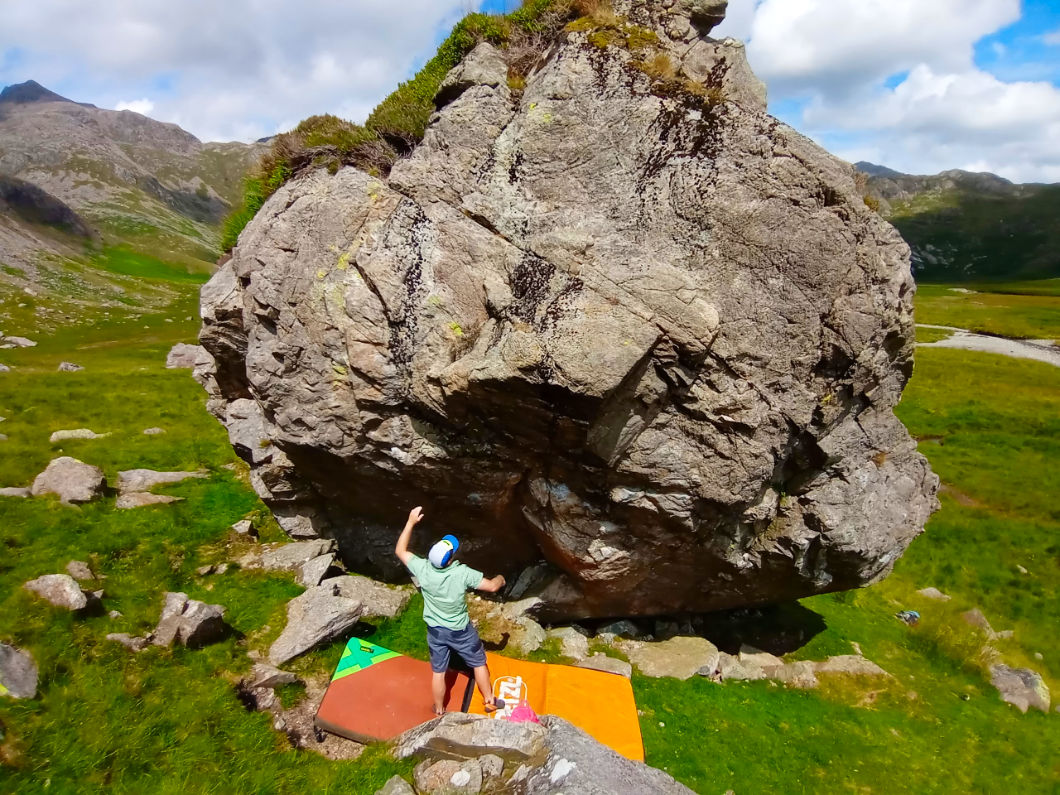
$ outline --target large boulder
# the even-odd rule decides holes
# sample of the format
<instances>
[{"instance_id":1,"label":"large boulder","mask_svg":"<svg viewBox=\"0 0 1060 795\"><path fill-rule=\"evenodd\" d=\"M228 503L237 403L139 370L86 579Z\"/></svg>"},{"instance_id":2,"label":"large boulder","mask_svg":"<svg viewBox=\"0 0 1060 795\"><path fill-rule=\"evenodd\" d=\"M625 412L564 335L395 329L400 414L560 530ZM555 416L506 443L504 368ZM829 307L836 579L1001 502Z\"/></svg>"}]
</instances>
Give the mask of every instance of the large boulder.
<instances>
[{"instance_id":1,"label":"large boulder","mask_svg":"<svg viewBox=\"0 0 1060 795\"><path fill-rule=\"evenodd\" d=\"M394 755L401 759L414 756L423 760L416 770L417 789L422 792L479 792L468 785L487 783L485 790L490 792L611 794L616 793L691 793L688 789L662 771L620 756L565 720L554 716L543 716L540 723L515 723L462 713L449 713L439 718L409 730L395 741Z\"/></svg>"},{"instance_id":2,"label":"large boulder","mask_svg":"<svg viewBox=\"0 0 1060 795\"><path fill-rule=\"evenodd\" d=\"M30 490L34 497L50 494L57 495L64 504L79 504L89 502L102 496L106 486L105 476L100 468L86 464L72 457L64 456L52 460L43 472L36 477Z\"/></svg>"},{"instance_id":3,"label":"large boulder","mask_svg":"<svg viewBox=\"0 0 1060 795\"><path fill-rule=\"evenodd\" d=\"M1028 668L1013 668L1003 664L995 664L990 667L991 681L1004 701L1017 707L1025 714L1030 706L1048 713L1050 706L1050 691L1040 674Z\"/></svg>"},{"instance_id":4,"label":"large boulder","mask_svg":"<svg viewBox=\"0 0 1060 795\"><path fill-rule=\"evenodd\" d=\"M544 559L552 572L534 609L543 620L703 611L771 602L862 586L886 575L937 505L937 479L892 411L912 370L914 332L908 246L858 193L852 168L766 113L764 90L749 69L740 43L705 37L723 3L614 1L625 30L563 32L518 94L509 90L504 54L482 43L445 85L423 142L384 179L350 168L308 171L277 190L243 232L239 246L202 291L202 343L212 360L195 370L239 454L252 465L251 483L290 534L333 536L347 565L395 578L405 575L391 554L402 508L430 501L439 532L458 527L466 563L513 576Z\"/></svg>"},{"instance_id":5,"label":"large boulder","mask_svg":"<svg viewBox=\"0 0 1060 795\"><path fill-rule=\"evenodd\" d=\"M0 643L0 696L7 696L17 699L31 699L36 696L38 681L38 670L35 662L29 653L4 643Z\"/></svg>"},{"instance_id":6,"label":"large boulder","mask_svg":"<svg viewBox=\"0 0 1060 795\"><path fill-rule=\"evenodd\" d=\"M171 349L167 355L166 364L166 369L192 369L204 362L207 355L201 346L182 343L178 343Z\"/></svg>"}]
</instances>

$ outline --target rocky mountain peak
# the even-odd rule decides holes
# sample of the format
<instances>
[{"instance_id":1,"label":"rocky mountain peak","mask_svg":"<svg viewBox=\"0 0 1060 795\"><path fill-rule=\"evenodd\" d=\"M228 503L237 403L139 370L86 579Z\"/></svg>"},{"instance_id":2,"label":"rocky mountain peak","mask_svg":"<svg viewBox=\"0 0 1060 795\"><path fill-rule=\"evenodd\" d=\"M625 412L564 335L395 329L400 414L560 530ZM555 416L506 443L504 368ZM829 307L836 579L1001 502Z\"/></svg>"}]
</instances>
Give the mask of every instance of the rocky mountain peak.
<instances>
[{"instance_id":1,"label":"rocky mountain peak","mask_svg":"<svg viewBox=\"0 0 1060 795\"><path fill-rule=\"evenodd\" d=\"M44 87L32 79L22 83L6 86L0 93L0 103L23 104L43 102L60 102L78 104ZM96 107L91 105L84 105L88 107Z\"/></svg>"},{"instance_id":2,"label":"rocky mountain peak","mask_svg":"<svg viewBox=\"0 0 1060 795\"><path fill-rule=\"evenodd\" d=\"M914 342L909 251L894 229L864 205L851 168L766 113L764 88L750 71L740 43L708 37L725 3L616 0L611 11L574 19L544 50L522 84L509 81L509 53L482 42L443 82L426 136L385 180L351 168L307 172L276 191L243 233L233 255L202 291L203 341L213 361L197 371L237 450L252 466L252 483L289 534L331 536L350 565L399 577L392 541L408 507L423 503L436 533L456 531L467 563L535 583L536 611L547 620L703 611L789 599L866 584L885 575L934 509L937 480L892 411L911 372Z\"/></svg>"}]
</instances>

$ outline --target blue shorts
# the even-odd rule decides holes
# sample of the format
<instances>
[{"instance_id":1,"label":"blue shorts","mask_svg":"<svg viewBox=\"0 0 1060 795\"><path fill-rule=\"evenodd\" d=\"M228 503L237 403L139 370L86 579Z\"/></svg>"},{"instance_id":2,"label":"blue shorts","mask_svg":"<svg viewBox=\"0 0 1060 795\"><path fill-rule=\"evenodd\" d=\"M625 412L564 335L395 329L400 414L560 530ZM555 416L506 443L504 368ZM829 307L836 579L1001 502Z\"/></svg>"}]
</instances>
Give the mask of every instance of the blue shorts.
<instances>
[{"instance_id":1,"label":"blue shorts","mask_svg":"<svg viewBox=\"0 0 1060 795\"><path fill-rule=\"evenodd\" d=\"M432 671L436 673L444 673L449 667L451 651L455 651L469 667L475 668L486 664L485 648L474 626L470 622L463 630L455 630L427 625L427 638Z\"/></svg>"}]
</instances>

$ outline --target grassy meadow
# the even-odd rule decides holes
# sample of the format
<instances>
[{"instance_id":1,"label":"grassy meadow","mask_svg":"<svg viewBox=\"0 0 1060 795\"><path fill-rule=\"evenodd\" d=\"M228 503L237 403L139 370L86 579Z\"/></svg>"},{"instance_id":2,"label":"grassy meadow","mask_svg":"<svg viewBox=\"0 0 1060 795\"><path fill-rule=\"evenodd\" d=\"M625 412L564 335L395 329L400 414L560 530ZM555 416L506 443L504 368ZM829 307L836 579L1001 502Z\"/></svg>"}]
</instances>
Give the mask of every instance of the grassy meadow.
<instances>
[{"instance_id":1,"label":"grassy meadow","mask_svg":"<svg viewBox=\"0 0 1060 795\"><path fill-rule=\"evenodd\" d=\"M233 687L250 665L247 649L264 649L282 627L284 603L301 590L289 576L231 569L223 575L197 576L195 568L233 556L240 543L227 528L249 513L265 540L281 537L250 488L221 427L204 411L204 395L186 370L165 371L164 356L173 343L195 339L195 286L177 278L165 283L178 297L161 311L137 310L137 317L93 316L40 337L37 348L0 352L0 361L16 368L0 376L1 486L25 486L56 455L67 454L102 467L111 483L123 468L205 469L210 477L169 487L184 502L129 511L116 511L113 496L77 509L49 500L0 499L0 640L32 651L41 671L38 698L27 701L0 700L0 792L372 792L394 773L411 770L374 746L355 761L335 762L290 748L267 714L246 712ZM831 678L815 691L792 690L769 682L726 683L633 677L648 760L699 792L1055 792L1060 785L1060 715L1020 712L1002 702L983 671L983 636L958 618L961 611L979 606L997 629L1013 629L1014 637L994 643L1008 664L1030 666L1045 675L1055 695L1060 695L1060 604L1055 589L1060 572L1060 470L1060 368L965 351L926 349L918 354L914 378L898 411L945 484L941 509L885 581L861 591L815 597L776 612L775 621L824 626L788 658L817 659L853 651L852 643L896 677L889 681ZM167 589L227 606L233 636L204 650L150 649L136 656L103 638L109 632L144 633L154 627ZM20 584L42 574L62 571L70 559L87 560L103 578L104 607L124 615L78 618L29 596ZM418 597L400 618L363 629L378 644L426 658ZM1015 302L1029 297L1006 295L990 326L1002 321L1037 338L1051 335L1049 308ZM917 297L920 322L940 323L950 294L928 287ZM344 644L337 642L292 664L298 672L330 672ZM111 436L50 446L51 431L81 426ZM930 584L953 596L951 602L932 602L915 593ZM921 611L921 624L910 628L893 617L901 608ZM56 373L62 359L82 364L84 372ZM554 647L534 656L561 662ZM161 436L142 435L149 426L166 430Z\"/></svg>"}]
</instances>

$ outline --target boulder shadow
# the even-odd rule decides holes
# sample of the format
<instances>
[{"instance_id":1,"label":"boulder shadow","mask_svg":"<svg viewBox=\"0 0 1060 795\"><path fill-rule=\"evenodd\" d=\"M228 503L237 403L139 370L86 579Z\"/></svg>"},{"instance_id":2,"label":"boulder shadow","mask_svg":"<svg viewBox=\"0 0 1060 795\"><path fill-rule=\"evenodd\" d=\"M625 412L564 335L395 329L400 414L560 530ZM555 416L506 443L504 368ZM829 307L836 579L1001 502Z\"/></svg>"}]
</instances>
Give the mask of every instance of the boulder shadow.
<instances>
[{"instance_id":1,"label":"boulder shadow","mask_svg":"<svg viewBox=\"0 0 1060 795\"><path fill-rule=\"evenodd\" d=\"M828 627L822 616L797 602L791 602L752 608L743 608L708 614L699 617L701 633L722 651L735 655L745 645L780 656L800 649Z\"/></svg>"}]
</instances>

